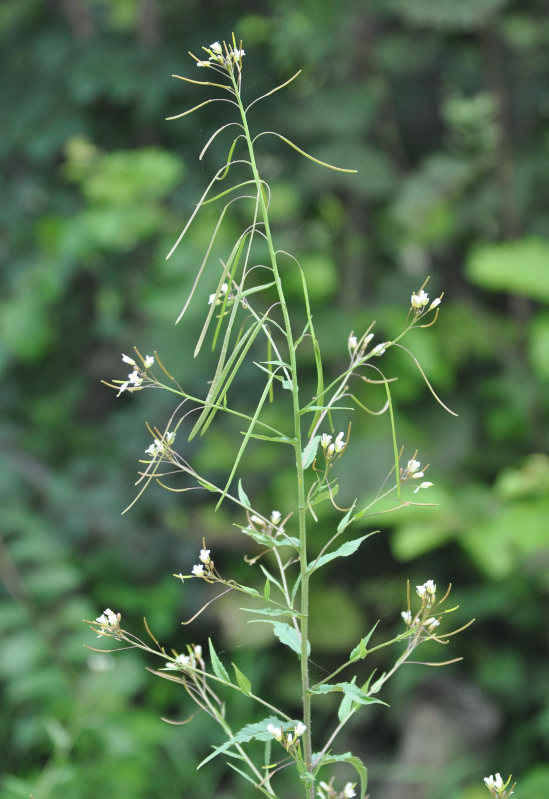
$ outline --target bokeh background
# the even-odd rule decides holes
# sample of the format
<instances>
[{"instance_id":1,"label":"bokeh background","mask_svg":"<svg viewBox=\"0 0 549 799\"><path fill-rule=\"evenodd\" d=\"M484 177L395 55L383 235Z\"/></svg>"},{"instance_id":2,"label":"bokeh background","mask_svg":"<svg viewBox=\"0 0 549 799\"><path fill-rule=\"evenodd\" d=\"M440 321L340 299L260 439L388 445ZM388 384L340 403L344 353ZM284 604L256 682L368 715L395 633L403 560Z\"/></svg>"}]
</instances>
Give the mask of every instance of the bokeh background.
<instances>
[{"instance_id":1,"label":"bokeh background","mask_svg":"<svg viewBox=\"0 0 549 799\"><path fill-rule=\"evenodd\" d=\"M215 516L208 497L149 490L126 516L120 513L133 497L138 459L150 441L145 421L165 426L173 404L159 391L117 397L99 381L126 375L120 353L157 351L186 387L201 392L211 372L191 355L213 276L181 326L174 326L219 209L204 209L192 233L169 262L164 259L228 144L221 136L202 163L197 155L217 125L227 120L226 107L211 105L175 123L164 119L202 100L200 90L169 77L197 73L187 53L236 32L245 46L245 93L251 99L303 69L299 80L254 109L253 128L278 130L324 160L358 168L356 177L322 170L272 140L261 144L261 165L273 189L272 213L278 245L299 255L311 283L316 325L331 373L343 365L349 331L362 332L374 318L382 339L398 333L411 295L430 274L430 296L445 292L440 321L408 340L440 394L460 417L450 417L435 403L410 359L389 352L385 369L400 378L394 387L400 443L429 463L436 508L410 510L370 522L382 532L329 572L314 596L313 656L320 674L346 654L378 618L387 636L400 629L406 581L453 583L457 622L477 621L442 653L465 660L442 670L407 666L389 683L383 697L393 709L375 706L354 722L338 750L352 749L368 763L373 799L479 799L486 794L481 778L496 771L517 775L521 799L549 796L549 686L548 655L549 523L547 431L549 367L549 20L542 0L253 0L20 0L0 6L2 52L0 302L1 439L0 638L0 791L2 798L161 799L252 796L246 785L233 781L220 757L196 775L195 765L220 738L214 724L199 714L189 727L171 727L160 718L186 719L193 709L178 687L150 676L140 652L96 655L84 647L98 643L81 620L97 616L107 606L122 611L126 627L141 632L143 615L168 648L214 637L225 661L235 660L255 685L299 716L296 661L261 628L247 623L231 595L210 608L190 630L179 625L212 596L208 587L176 582L171 573L190 570L204 535L225 575L254 579L242 556L251 551L223 507ZM391 465L388 420L357 417L340 476L347 496L372 497ZM291 476L275 450L250 448L243 471L247 492L264 511L288 508ZM204 470L225 475L234 450L221 420L203 444L192 443L191 454ZM229 709L236 728L256 712L245 699L230 697ZM257 396L257 371L244 372L243 396ZM219 247L229 246L243 220L229 219ZM326 512L317 527L321 543L334 519ZM281 795L296 795L296 786L282 774ZM382 670L390 660L380 656L371 666Z\"/></svg>"}]
</instances>

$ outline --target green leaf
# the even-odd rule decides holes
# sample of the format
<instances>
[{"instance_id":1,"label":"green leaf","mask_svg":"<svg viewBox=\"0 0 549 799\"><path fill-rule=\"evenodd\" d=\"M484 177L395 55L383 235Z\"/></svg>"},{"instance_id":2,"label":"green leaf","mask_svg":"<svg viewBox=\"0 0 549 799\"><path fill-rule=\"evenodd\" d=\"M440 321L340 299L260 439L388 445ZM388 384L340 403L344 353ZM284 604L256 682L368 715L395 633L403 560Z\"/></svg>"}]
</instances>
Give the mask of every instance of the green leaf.
<instances>
[{"instance_id":1,"label":"green leaf","mask_svg":"<svg viewBox=\"0 0 549 799\"><path fill-rule=\"evenodd\" d=\"M251 505L249 500L242 486L242 482L240 479L238 482L238 496L240 501L245 508L249 510L251 509Z\"/></svg>"},{"instance_id":2,"label":"green leaf","mask_svg":"<svg viewBox=\"0 0 549 799\"><path fill-rule=\"evenodd\" d=\"M347 763L353 767L359 776L361 786L360 795L361 799L365 798L365 794L367 787L367 771L366 767L358 757L351 754L351 751L343 754L337 755L317 753L313 754L313 762L316 764L315 769L315 777L321 768L327 765L334 763L342 762Z\"/></svg>"},{"instance_id":3,"label":"green leaf","mask_svg":"<svg viewBox=\"0 0 549 799\"><path fill-rule=\"evenodd\" d=\"M284 644L292 649L296 654L301 655L301 647L299 634L295 628L283 622L274 622L267 619L260 619L256 620L252 620L256 623L267 623L272 624L275 636ZM307 656L310 656L310 643L307 641Z\"/></svg>"},{"instance_id":4,"label":"green leaf","mask_svg":"<svg viewBox=\"0 0 549 799\"><path fill-rule=\"evenodd\" d=\"M214 751L197 766L197 770L214 758L223 753L228 751L231 747L238 743L240 744L255 740L266 742L272 740L272 734L267 730L267 726L271 724L280 728L284 731L295 727L295 722L291 721L282 722L278 717L270 716L257 723L249 724L239 730L239 732L219 746L214 748Z\"/></svg>"},{"instance_id":5,"label":"green leaf","mask_svg":"<svg viewBox=\"0 0 549 799\"><path fill-rule=\"evenodd\" d=\"M242 691L248 696L252 693L250 680L243 674L233 662L232 664L234 669L237 682Z\"/></svg>"},{"instance_id":6,"label":"green leaf","mask_svg":"<svg viewBox=\"0 0 549 799\"><path fill-rule=\"evenodd\" d=\"M267 577L265 582L264 589L263 593L265 600L268 600L270 595L270 581L268 577Z\"/></svg>"},{"instance_id":7,"label":"green leaf","mask_svg":"<svg viewBox=\"0 0 549 799\"><path fill-rule=\"evenodd\" d=\"M371 629L368 633L351 652L349 656L349 660L354 661L366 658L367 652L367 645L372 635L379 623L379 619Z\"/></svg>"},{"instance_id":8,"label":"green leaf","mask_svg":"<svg viewBox=\"0 0 549 799\"><path fill-rule=\"evenodd\" d=\"M212 642L210 638L208 640L211 665L215 675L219 678L224 680L229 683L231 682L228 673L223 665L219 659Z\"/></svg>"},{"instance_id":9,"label":"green leaf","mask_svg":"<svg viewBox=\"0 0 549 799\"><path fill-rule=\"evenodd\" d=\"M271 616L286 616L295 618L299 618L300 614L296 611L290 609L280 608L270 608L240 608L241 611L247 612L254 613Z\"/></svg>"},{"instance_id":10,"label":"green leaf","mask_svg":"<svg viewBox=\"0 0 549 799\"><path fill-rule=\"evenodd\" d=\"M353 513L354 509L356 505L356 499L345 515L340 521L337 527L337 533L342 533L347 527L351 522L351 517Z\"/></svg>"},{"instance_id":11,"label":"green leaf","mask_svg":"<svg viewBox=\"0 0 549 799\"><path fill-rule=\"evenodd\" d=\"M286 535L275 538L259 531L247 527L242 529L242 532L252 538L258 543L269 548L277 547L292 546L299 550L299 540L295 538Z\"/></svg>"},{"instance_id":12,"label":"green leaf","mask_svg":"<svg viewBox=\"0 0 549 799\"><path fill-rule=\"evenodd\" d=\"M337 692L341 692L346 696L354 703L361 705L372 704L387 704L379 700L368 695L357 686L354 682L345 682L333 684L323 684L314 689L311 689L311 693L318 694L327 694Z\"/></svg>"},{"instance_id":13,"label":"green leaf","mask_svg":"<svg viewBox=\"0 0 549 799\"><path fill-rule=\"evenodd\" d=\"M314 435L309 441L302 453L302 457L303 467L305 469L309 467L315 459L319 444L321 439L321 435Z\"/></svg>"},{"instance_id":14,"label":"green leaf","mask_svg":"<svg viewBox=\"0 0 549 799\"><path fill-rule=\"evenodd\" d=\"M347 557L356 552L362 542L367 538L380 531L375 531L373 532L361 537L344 543L338 549L323 555L318 559L308 564L308 569L311 573L332 560L339 557Z\"/></svg>"}]
</instances>

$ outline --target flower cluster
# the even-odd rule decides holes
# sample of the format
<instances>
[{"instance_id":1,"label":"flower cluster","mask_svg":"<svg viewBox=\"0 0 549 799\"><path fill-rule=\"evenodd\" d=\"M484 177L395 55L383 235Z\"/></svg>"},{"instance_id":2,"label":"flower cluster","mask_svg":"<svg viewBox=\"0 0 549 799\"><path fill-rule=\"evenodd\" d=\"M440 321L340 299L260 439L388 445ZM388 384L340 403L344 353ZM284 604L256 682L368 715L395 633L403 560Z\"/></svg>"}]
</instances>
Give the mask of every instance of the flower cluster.
<instances>
[{"instance_id":1,"label":"flower cluster","mask_svg":"<svg viewBox=\"0 0 549 799\"><path fill-rule=\"evenodd\" d=\"M106 608L101 616L97 617L95 621L100 627L99 633L98 637L104 636L117 636L120 632L120 628L121 614L113 612L110 608Z\"/></svg>"},{"instance_id":2,"label":"flower cluster","mask_svg":"<svg viewBox=\"0 0 549 799\"><path fill-rule=\"evenodd\" d=\"M281 727L271 724L267 724L267 730L276 740L282 744L287 751L296 746L298 741L298 738L304 734L307 728L300 720L295 726L293 733L287 733L285 737Z\"/></svg>"},{"instance_id":3,"label":"flower cluster","mask_svg":"<svg viewBox=\"0 0 549 799\"><path fill-rule=\"evenodd\" d=\"M488 777L484 778L484 782L493 797L497 797L497 799L505 799L513 793L514 784L508 791L507 789L511 780L511 776L510 775L505 783L504 783L500 773L496 773L496 776L491 775Z\"/></svg>"},{"instance_id":4,"label":"flower cluster","mask_svg":"<svg viewBox=\"0 0 549 799\"><path fill-rule=\"evenodd\" d=\"M345 450L347 443L344 439L344 432L339 432L333 442L332 440L332 435L325 433L322 434L320 442L326 458L330 458L335 454L340 454Z\"/></svg>"},{"instance_id":5,"label":"flower cluster","mask_svg":"<svg viewBox=\"0 0 549 799\"><path fill-rule=\"evenodd\" d=\"M202 548L199 555L200 564L194 565L192 569L192 575L198 577L203 577L210 573L213 569L213 562L210 556L210 550L208 549Z\"/></svg>"},{"instance_id":6,"label":"flower cluster","mask_svg":"<svg viewBox=\"0 0 549 799\"><path fill-rule=\"evenodd\" d=\"M145 450L145 453L154 459L166 453L175 441L176 433L174 432L166 432L162 439L155 438L153 443Z\"/></svg>"},{"instance_id":7,"label":"flower cluster","mask_svg":"<svg viewBox=\"0 0 549 799\"><path fill-rule=\"evenodd\" d=\"M412 479L417 480L423 478L428 465L421 470L421 463L413 457L408 463L405 469L401 469L401 480L404 481L408 479ZM419 490L428 488L434 485L432 482L427 481L423 481L413 490L416 494Z\"/></svg>"},{"instance_id":8,"label":"flower cluster","mask_svg":"<svg viewBox=\"0 0 549 799\"><path fill-rule=\"evenodd\" d=\"M165 670L185 671L199 667L204 668L204 662L202 656L202 647L198 645L187 646L188 650L188 655L180 654L175 657L173 661L166 662Z\"/></svg>"},{"instance_id":9,"label":"flower cluster","mask_svg":"<svg viewBox=\"0 0 549 799\"><path fill-rule=\"evenodd\" d=\"M422 604L428 605L432 605L435 601L436 589L436 585L432 579L430 579L423 584L416 587L416 591L418 596L422 599Z\"/></svg>"},{"instance_id":10,"label":"flower cluster","mask_svg":"<svg viewBox=\"0 0 549 799\"><path fill-rule=\"evenodd\" d=\"M432 301L429 306L429 297L422 287L419 292L411 294L411 309L418 315L424 312L424 309L428 306L427 310L430 311L435 309L442 302L443 293L437 298Z\"/></svg>"},{"instance_id":11,"label":"flower cluster","mask_svg":"<svg viewBox=\"0 0 549 799\"><path fill-rule=\"evenodd\" d=\"M143 367L139 366L135 360L127 355L123 354L122 361L133 367L133 371L129 373L126 381L113 381L119 385L118 396L127 390L134 391L139 389L142 385L144 380L147 376L147 370L152 367L155 361L154 356L146 355L143 359Z\"/></svg>"},{"instance_id":12,"label":"flower cluster","mask_svg":"<svg viewBox=\"0 0 549 799\"><path fill-rule=\"evenodd\" d=\"M217 41L204 48L205 52L209 54L209 60L197 60L197 67L212 67L218 64L223 66L229 70L233 65L237 65L240 70L242 58L245 54L245 50L236 48L237 47L229 48L224 41L223 46Z\"/></svg>"},{"instance_id":13,"label":"flower cluster","mask_svg":"<svg viewBox=\"0 0 549 799\"><path fill-rule=\"evenodd\" d=\"M333 778L328 784L324 781L320 781L317 791L317 796L320 799L351 799L356 796L355 783L347 782L341 792L334 789L333 784Z\"/></svg>"},{"instance_id":14,"label":"flower cluster","mask_svg":"<svg viewBox=\"0 0 549 799\"><path fill-rule=\"evenodd\" d=\"M416 587L416 592L422 601L421 608L414 616L410 609L401 612L402 618L407 627L417 629L421 632L427 632L429 636L434 633L435 629L440 625L439 619L434 616L428 615L435 602L436 590L436 585L433 580L427 580L424 584Z\"/></svg>"},{"instance_id":15,"label":"flower cluster","mask_svg":"<svg viewBox=\"0 0 549 799\"><path fill-rule=\"evenodd\" d=\"M349 353L354 360L355 356L359 358L363 357L370 343L374 337L374 333L368 332L359 339L358 340L352 331L348 338L348 347Z\"/></svg>"},{"instance_id":16,"label":"flower cluster","mask_svg":"<svg viewBox=\"0 0 549 799\"><path fill-rule=\"evenodd\" d=\"M284 527L280 525L282 518L281 512L277 510L273 510L269 520L264 519L256 514L252 514L249 518L250 524L254 527L260 527L262 532L268 535L272 534L273 530L276 530L276 533L284 533Z\"/></svg>"}]
</instances>

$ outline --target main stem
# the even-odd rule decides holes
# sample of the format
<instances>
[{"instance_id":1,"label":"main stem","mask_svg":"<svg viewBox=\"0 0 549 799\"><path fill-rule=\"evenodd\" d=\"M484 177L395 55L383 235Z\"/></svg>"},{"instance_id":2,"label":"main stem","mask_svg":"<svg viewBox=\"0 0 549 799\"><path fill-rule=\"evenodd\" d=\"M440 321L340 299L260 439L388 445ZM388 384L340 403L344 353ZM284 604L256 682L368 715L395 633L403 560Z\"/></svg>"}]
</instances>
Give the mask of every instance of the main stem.
<instances>
[{"instance_id":1,"label":"main stem","mask_svg":"<svg viewBox=\"0 0 549 799\"><path fill-rule=\"evenodd\" d=\"M299 389L295 348L291 324L279 272L276 254L273 243L262 184L256 163L254 150L237 82L232 75L233 84L240 111L253 174L257 189L265 235L270 256L271 265L282 312L290 362L292 404L294 425L294 445L296 457L296 469L298 508L299 554L301 586L300 655L303 719L306 729L303 738L303 749L305 765L308 774L312 773L311 706L311 696L309 690L308 651L309 577L307 567L307 553L306 502L302 448L301 420L299 402ZM314 799L314 783L306 788L309 799Z\"/></svg>"}]
</instances>

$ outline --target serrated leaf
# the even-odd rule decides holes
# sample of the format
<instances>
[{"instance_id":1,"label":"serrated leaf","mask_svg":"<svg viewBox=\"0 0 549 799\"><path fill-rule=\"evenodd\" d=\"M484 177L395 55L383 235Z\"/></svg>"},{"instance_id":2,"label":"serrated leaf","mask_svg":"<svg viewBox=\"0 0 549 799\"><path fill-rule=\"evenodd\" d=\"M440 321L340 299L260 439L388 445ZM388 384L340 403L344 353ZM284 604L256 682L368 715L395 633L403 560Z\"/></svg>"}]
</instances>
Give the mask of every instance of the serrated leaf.
<instances>
[{"instance_id":1,"label":"serrated leaf","mask_svg":"<svg viewBox=\"0 0 549 799\"><path fill-rule=\"evenodd\" d=\"M373 626L366 636L362 638L360 642L354 648L351 652L349 656L349 661L354 661L362 659L367 656L367 645L372 635L379 623L379 619Z\"/></svg>"},{"instance_id":2,"label":"serrated leaf","mask_svg":"<svg viewBox=\"0 0 549 799\"><path fill-rule=\"evenodd\" d=\"M378 532L379 531L375 531L359 538L348 541L343 544L337 549L331 552L326 553L318 559L311 562L308 566L308 570L312 572L334 559L340 557L347 557L356 552L360 545L365 539Z\"/></svg>"},{"instance_id":3,"label":"serrated leaf","mask_svg":"<svg viewBox=\"0 0 549 799\"><path fill-rule=\"evenodd\" d=\"M367 787L367 768L358 757L349 752L339 755L325 754L319 753L313 755L313 762L317 763L315 770L315 776L322 767L333 763L342 762L347 763L353 767L359 776L361 786L360 795L360 799L364 798Z\"/></svg>"},{"instance_id":4,"label":"serrated leaf","mask_svg":"<svg viewBox=\"0 0 549 799\"><path fill-rule=\"evenodd\" d=\"M252 693L251 684L250 680L243 674L233 662L232 664L234 669L237 682L242 691L248 696Z\"/></svg>"},{"instance_id":5,"label":"serrated leaf","mask_svg":"<svg viewBox=\"0 0 549 799\"><path fill-rule=\"evenodd\" d=\"M231 682L228 673L223 665L220 660L215 650L212 642L210 638L208 640L211 665L215 675L219 678L224 680L229 683Z\"/></svg>"},{"instance_id":6,"label":"serrated leaf","mask_svg":"<svg viewBox=\"0 0 549 799\"><path fill-rule=\"evenodd\" d=\"M250 510L251 506L250 502L242 486L242 482L240 479L238 482L238 496L240 501L246 509Z\"/></svg>"},{"instance_id":7,"label":"serrated leaf","mask_svg":"<svg viewBox=\"0 0 549 799\"><path fill-rule=\"evenodd\" d=\"M307 469L313 462L315 458L321 438L321 435L314 435L309 441L302 453L302 463L303 469Z\"/></svg>"}]
</instances>

